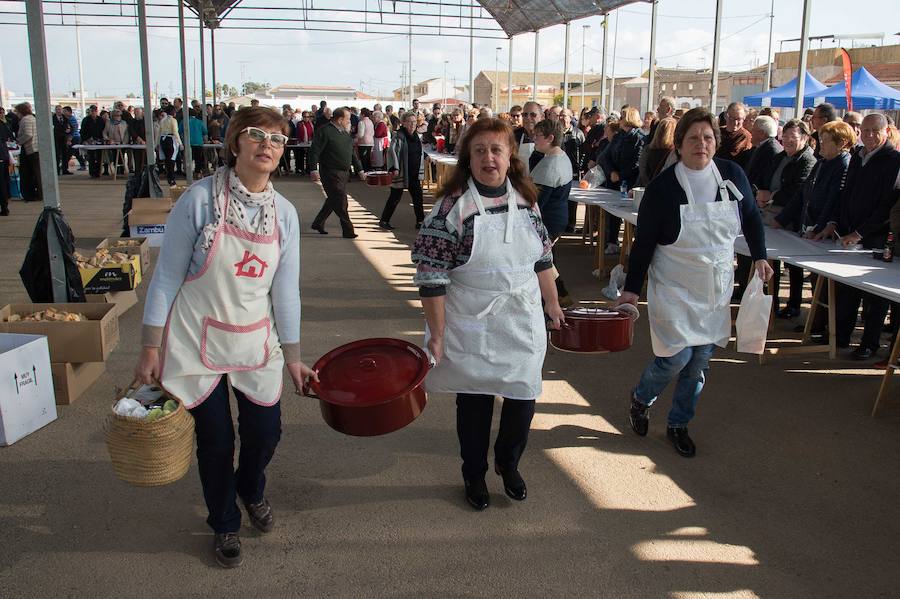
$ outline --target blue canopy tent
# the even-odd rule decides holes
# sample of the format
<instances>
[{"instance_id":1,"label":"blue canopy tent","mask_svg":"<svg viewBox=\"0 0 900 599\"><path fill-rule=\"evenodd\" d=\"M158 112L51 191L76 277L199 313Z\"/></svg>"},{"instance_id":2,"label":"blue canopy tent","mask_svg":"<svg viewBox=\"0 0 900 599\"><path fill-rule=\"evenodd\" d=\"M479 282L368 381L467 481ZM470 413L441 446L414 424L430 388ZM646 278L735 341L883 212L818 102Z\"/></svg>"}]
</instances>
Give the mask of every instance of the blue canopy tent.
<instances>
[{"instance_id":1,"label":"blue canopy tent","mask_svg":"<svg viewBox=\"0 0 900 599\"><path fill-rule=\"evenodd\" d=\"M743 102L751 106L768 106L784 108L791 108L795 106L797 91L797 77L779 87L765 92L744 97ZM811 96L816 95L828 88L807 71L805 75L804 89L809 90L804 97L804 106L813 106Z\"/></svg>"},{"instance_id":2,"label":"blue canopy tent","mask_svg":"<svg viewBox=\"0 0 900 599\"><path fill-rule=\"evenodd\" d=\"M851 92L854 110L864 110L868 109L883 110L900 110L900 92L878 81L866 68L862 67L852 74L851 83ZM847 109L845 82L841 82L820 92L808 92L804 94L804 105L812 101L811 105L827 102L832 104L839 109Z\"/></svg>"}]
</instances>

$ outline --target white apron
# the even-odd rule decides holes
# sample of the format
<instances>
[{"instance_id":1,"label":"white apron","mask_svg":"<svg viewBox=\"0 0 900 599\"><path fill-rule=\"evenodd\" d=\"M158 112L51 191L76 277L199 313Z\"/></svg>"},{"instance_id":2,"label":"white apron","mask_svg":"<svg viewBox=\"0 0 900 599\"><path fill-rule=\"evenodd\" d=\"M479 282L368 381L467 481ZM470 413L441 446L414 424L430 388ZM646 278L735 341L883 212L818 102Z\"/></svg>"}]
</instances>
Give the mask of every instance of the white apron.
<instances>
[{"instance_id":1,"label":"white apron","mask_svg":"<svg viewBox=\"0 0 900 599\"><path fill-rule=\"evenodd\" d=\"M467 393L502 396L510 399L533 400L540 395L542 388L542 372L547 340L539 286L533 267L543 254L543 244L533 225L526 209L518 209L518 195L507 181L508 213L489 215L485 211L482 199L470 178L467 196L474 200L479 212L475 217L473 246L469 262L450 271L451 284L446 288L445 309L444 355L440 363L432 369L425 381L428 392ZM431 335L426 325L425 337L426 345Z\"/></svg>"},{"instance_id":2,"label":"white apron","mask_svg":"<svg viewBox=\"0 0 900 599\"><path fill-rule=\"evenodd\" d=\"M196 275L186 278L169 314L163 341L160 383L167 391L182 401L187 409L196 407L212 393L223 374L227 374L233 387L240 390L254 403L266 406L277 404L282 390L284 361L274 322L270 291L280 254L279 232L277 223L273 235L265 236L248 232L225 223L224 218L219 225L203 266ZM229 188L227 181L221 214L228 214Z\"/></svg>"},{"instance_id":3,"label":"white apron","mask_svg":"<svg viewBox=\"0 0 900 599\"><path fill-rule=\"evenodd\" d=\"M739 206L737 201L730 201L728 191L732 192L739 201L743 197L731 181L723 181L716 166L713 162L711 166L719 188L720 201L697 204L685 177L676 168L676 176L687 197L688 204L680 206L681 229L675 244L657 246L649 268L648 287L648 310L653 351L656 356L669 357L688 347L714 343L722 347L726 347L731 331L731 314L729 306L732 293L734 271L733 267L734 243L741 230L738 214Z\"/></svg>"},{"instance_id":4,"label":"white apron","mask_svg":"<svg viewBox=\"0 0 900 599\"><path fill-rule=\"evenodd\" d=\"M533 142L528 142L520 141L518 145L518 156L523 162L527 172L530 172L529 161L530 157L534 151L535 145ZM522 140L524 140L526 134L523 134Z\"/></svg>"}]
</instances>

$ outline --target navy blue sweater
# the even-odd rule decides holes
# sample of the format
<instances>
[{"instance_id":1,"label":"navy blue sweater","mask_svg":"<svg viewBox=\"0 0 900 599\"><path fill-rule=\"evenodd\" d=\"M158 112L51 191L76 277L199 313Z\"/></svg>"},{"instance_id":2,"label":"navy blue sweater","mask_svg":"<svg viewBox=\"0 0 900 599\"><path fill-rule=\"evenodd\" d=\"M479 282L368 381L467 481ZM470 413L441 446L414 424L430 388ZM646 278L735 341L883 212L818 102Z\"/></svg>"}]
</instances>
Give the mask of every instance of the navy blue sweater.
<instances>
[{"instance_id":1,"label":"navy blue sweater","mask_svg":"<svg viewBox=\"0 0 900 599\"><path fill-rule=\"evenodd\" d=\"M675 177L675 167L671 166L653 179L645 191L639 210L634 243L630 254L628 271L624 290L630 292L640 294L646 274L657 246L674 244L680 233L680 206L688 203L686 194ZM762 220L746 176L740 166L728 160L714 159L723 179L732 181L744 197L739 203L742 229L754 260L766 258L765 238ZM730 201L736 200L729 190Z\"/></svg>"}]
</instances>

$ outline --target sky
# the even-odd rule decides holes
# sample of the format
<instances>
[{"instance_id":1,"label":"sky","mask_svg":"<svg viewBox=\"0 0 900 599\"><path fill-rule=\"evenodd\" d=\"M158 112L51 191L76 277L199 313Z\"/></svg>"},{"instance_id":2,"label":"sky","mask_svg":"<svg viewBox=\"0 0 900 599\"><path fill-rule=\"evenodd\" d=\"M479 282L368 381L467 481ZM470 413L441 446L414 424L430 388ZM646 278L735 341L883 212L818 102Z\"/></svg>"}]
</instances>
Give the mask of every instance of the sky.
<instances>
[{"instance_id":1,"label":"sky","mask_svg":"<svg viewBox=\"0 0 900 599\"><path fill-rule=\"evenodd\" d=\"M387 95L400 85L402 64L408 56L408 36L396 34L306 31L220 30L216 36L217 80L239 88L244 80L271 84L348 85L374 95ZM80 27L85 89L87 96L140 93L138 29L123 18L115 28ZM657 66L664 67L700 68L711 65L716 0L660 0L658 9ZM766 62L769 30L769 0L754 3L725 0L720 70L742 70ZM839 0L814 0L809 35L885 33L884 45L900 43L896 0L858 0L851 10ZM650 31L650 4L637 2L610 13L608 74L636 75L648 66ZM469 39L416 35L413 39L413 76L415 81L442 76L446 63L447 75L462 85L469 77ZM0 24L0 59L6 87L16 93L30 93L32 84L25 25ZM150 29L151 83L161 94L173 96L181 89L177 29ZM55 93L79 89L74 27L46 27L51 91ZM600 16L571 22L569 55L571 80L579 80L583 54L587 72L600 73L602 56L602 29ZM780 41L800 37L802 0L779 0L775 4L773 53L778 51ZM556 26L540 32L539 61L540 71L562 72L564 61L564 26ZM508 68L507 40L475 39L475 71ZM534 63L534 33L514 37L513 70L532 71ZM198 30L188 30L187 66L190 90L200 71ZM24 2L0 1L0 23L23 22ZM297 0L244 0L247 6L297 6ZM364 5L362 0L330 3L345 8ZM174 0L150 0L151 4L176 5ZM243 16L272 14L261 10L242 12ZM347 9L346 17L357 22L362 17ZM784 50L799 48L798 42L785 42ZM59 4L45 4L45 11L58 11ZM64 11L71 12L73 3L62 1ZM84 22L99 22L98 18L82 17ZM58 22L59 17L47 17L47 22ZM833 42L824 42L823 47L836 47Z\"/></svg>"}]
</instances>

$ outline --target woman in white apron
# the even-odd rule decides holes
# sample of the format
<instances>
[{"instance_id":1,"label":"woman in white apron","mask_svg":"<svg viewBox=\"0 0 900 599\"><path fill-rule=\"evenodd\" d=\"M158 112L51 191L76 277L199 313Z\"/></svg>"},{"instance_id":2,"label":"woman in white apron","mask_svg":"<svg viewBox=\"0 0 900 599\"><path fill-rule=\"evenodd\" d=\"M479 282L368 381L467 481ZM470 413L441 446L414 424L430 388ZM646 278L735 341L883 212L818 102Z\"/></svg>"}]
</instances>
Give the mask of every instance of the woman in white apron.
<instances>
[{"instance_id":1,"label":"woman in white apron","mask_svg":"<svg viewBox=\"0 0 900 599\"><path fill-rule=\"evenodd\" d=\"M415 280L419 286L426 318L426 344L436 363L425 382L428 391L457 394L457 430L460 443L466 500L478 511L489 506L489 495L485 481L494 397L504 397L499 432L495 445L494 470L502 476L505 493L514 500L526 499L526 485L518 470L542 382L541 372L546 349L546 328L542 299L553 327L558 328L563 320L554 283L551 243L536 206L537 193L517 155L512 129L499 119L487 118L473 124L459 146L459 162L450 179L436 194L440 199L422 226L413 250L413 261L418 265Z\"/></svg>"},{"instance_id":2,"label":"woman in white apron","mask_svg":"<svg viewBox=\"0 0 900 599\"><path fill-rule=\"evenodd\" d=\"M741 168L731 161L713 159L719 140L719 129L715 118L707 109L695 108L686 113L675 129L675 146L681 161L658 175L646 189L640 206L635 240L630 257L626 285L617 305L628 303L636 305L648 269L647 302L653 351L656 357L645 370L632 394L629 416L632 428L640 436L648 434L649 408L669 383L677 377L672 407L668 415L667 436L679 454L686 457L694 457L696 448L688 433L687 425L693 417L706 377L709 359L715 346L726 347L731 334L730 300L733 290L734 241L742 231L750 248L756 273L766 282L773 272L767 261L763 225L748 182Z\"/></svg>"},{"instance_id":3,"label":"woman in white apron","mask_svg":"<svg viewBox=\"0 0 900 599\"><path fill-rule=\"evenodd\" d=\"M314 374L300 361L299 224L295 208L271 187L270 174L278 167L287 139L287 123L277 111L261 107L240 109L230 123L224 144L229 151L227 166L194 185L181 196L168 219L164 241L147 297L144 314L143 349L135 374L144 384L157 380L189 409L194 417L200 478L209 514L207 522L215 534L214 557L225 568L242 564L240 538L241 513L236 502L240 498L254 527L268 533L274 525L273 511L265 497L265 470L281 437L280 402L285 364L297 390ZM228 390L229 382L237 401L241 448L236 472L234 468L234 436Z\"/></svg>"}]
</instances>

